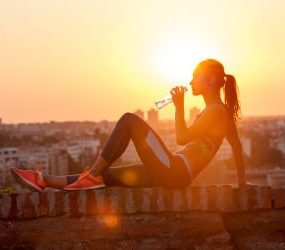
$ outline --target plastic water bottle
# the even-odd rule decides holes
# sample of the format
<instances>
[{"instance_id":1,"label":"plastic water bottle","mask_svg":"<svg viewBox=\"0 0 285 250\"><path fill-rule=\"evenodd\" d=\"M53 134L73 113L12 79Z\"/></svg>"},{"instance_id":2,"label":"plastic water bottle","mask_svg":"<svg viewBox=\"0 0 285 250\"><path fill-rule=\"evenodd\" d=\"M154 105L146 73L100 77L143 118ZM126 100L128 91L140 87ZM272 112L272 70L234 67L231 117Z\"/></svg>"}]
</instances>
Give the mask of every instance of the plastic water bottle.
<instances>
[{"instance_id":1,"label":"plastic water bottle","mask_svg":"<svg viewBox=\"0 0 285 250\"><path fill-rule=\"evenodd\" d=\"M163 108L167 105L172 102L172 96L170 92L167 94L166 94L155 101L155 104L158 109L162 109ZM184 87L185 91L185 92L189 90L189 85L180 85Z\"/></svg>"}]
</instances>

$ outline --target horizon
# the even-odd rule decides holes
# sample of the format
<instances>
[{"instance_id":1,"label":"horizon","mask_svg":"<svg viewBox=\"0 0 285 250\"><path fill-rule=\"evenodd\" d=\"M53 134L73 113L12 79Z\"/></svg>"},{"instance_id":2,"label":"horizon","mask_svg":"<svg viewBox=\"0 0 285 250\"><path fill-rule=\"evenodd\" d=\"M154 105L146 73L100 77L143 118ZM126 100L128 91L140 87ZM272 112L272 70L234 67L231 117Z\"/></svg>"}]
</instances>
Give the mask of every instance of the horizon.
<instances>
[{"instance_id":1,"label":"horizon","mask_svg":"<svg viewBox=\"0 0 285 250\"><path fill-rule=\"evenodd\" d=\"M1 36L0 45L0 94L1 104L0 117L7 123L22 123L75 120L118 120L122 114L136 109L147 110L154 107L154 101L170 91L172 87L188 83L191 79L195 65L205 58L215 58L224 64L226 74L232 74L236 77L239 90L242 116L270 116L283 115L285 103L283 96L285 89L283 85L285 78L283 67L285 60L282 52L285 42L285 20L283 16L285 2L276 0L268 2L250 1L214 1L207 0L196 2L182 0L173 2L160 0L150 1L86 1L71 0L49 1L30 0L22 2L2 1L0 5ZM197 105L201 110L204 106L203 98L185 94L185 110ZM160 119L173 119L175 110L171 104L158 112Z\"/></svg>"},{"instance_id":2,"label":"horizon","mask_svg":"<svg viewBox=\"0 0 285 250\"><path fill-rule=\"evenodd\" d=\"M0 125L13 125L32 124L36 124L55 123L70 123L68 122L81 123L89 122L94 123L100 123L105 121L113 123L115 123L118 121L116 120L110 120L102 119L100 120L60 120L62 121L57 120L41 121L27 122L9 123L2 122ZM253 115L243 116L239 119L242 121L244 119L248 119L261 118L259 119L266 118L274 118L278 119L282 118L285 119L285 114L280 114L282 115ZM160 119L159 117L159 121L174 121L174 117L173 119L169 118L164 118ZM185 121L189 120L189 117L185 116ZM145 117L144 120L147 120Z\"/></svg>"}]
</instances>

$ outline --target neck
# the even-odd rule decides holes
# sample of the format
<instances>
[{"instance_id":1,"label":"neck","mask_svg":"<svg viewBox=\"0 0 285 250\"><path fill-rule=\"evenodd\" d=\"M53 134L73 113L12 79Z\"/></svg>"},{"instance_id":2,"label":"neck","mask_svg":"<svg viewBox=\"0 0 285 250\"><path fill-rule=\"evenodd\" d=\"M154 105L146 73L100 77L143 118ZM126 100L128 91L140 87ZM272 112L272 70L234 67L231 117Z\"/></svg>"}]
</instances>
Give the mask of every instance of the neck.
<instances>
[{"instance_id":1,"label":"neck","mask_svg":"<svg viewBox=\"0 0 285 250\"><path fill-rule=\"evenodd\" d=\"M203 96L206 106L206 107L213 104L223 104L222 100L221 99L220 94L217 92L207 92L209 93L205 93Z\"/></svg>"}]
</instances>

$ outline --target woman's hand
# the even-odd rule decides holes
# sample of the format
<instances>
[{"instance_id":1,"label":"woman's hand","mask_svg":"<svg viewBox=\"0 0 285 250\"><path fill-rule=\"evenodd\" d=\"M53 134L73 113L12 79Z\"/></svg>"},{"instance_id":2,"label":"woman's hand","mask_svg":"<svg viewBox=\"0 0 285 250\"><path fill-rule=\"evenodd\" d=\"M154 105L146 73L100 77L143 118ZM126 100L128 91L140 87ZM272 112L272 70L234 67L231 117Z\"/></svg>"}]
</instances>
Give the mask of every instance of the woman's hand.
<instances>
[{"instance_id":1,"label":"woman's hand","mask_svg":"<svg viewBox=\"0 0 285 250\"><path fill-rule=\"evenodd\" d=\"M184 105L184 98L185 88L182 86L177 86L173 88L172 89L170 92L172 96L172 100L176 108L180 107Z\"/></svg>"}]
</instances>

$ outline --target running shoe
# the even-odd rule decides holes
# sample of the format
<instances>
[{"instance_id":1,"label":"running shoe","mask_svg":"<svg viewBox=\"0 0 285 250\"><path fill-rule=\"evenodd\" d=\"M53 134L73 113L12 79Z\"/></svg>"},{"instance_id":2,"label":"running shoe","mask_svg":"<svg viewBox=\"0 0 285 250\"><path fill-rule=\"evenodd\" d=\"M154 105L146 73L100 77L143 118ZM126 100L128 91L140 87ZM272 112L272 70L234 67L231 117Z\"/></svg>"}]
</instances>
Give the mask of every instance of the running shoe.
<instances>
[{"instance_id":1,"label":"running shoe","mask_svg":"<svg viewBox=\"0 0 285 250\"><path fill-rule=\"evenodd\" d=\"M19 180L29 188L37 191L42 192L43 190L47 185L43 178L42 173L40 169L30 170L26 170L14 167L10 169L12 170L11 171L18 180Z\"/></svg>"},{"instance_id":2,"label":"running shoe","mask_svg":"<svg viewBox=\"0 0 285 250\"><path fill-rule=\"evenodd\" d=\"M94 189L101 188L106 186L104 182L103 177L100 175L95 177L91 175L88 169L85 169L85 170L78 179L73 183L65 187L64 190L68 191L77 190L81 190Z\"/></svg>"}]
</instances>

